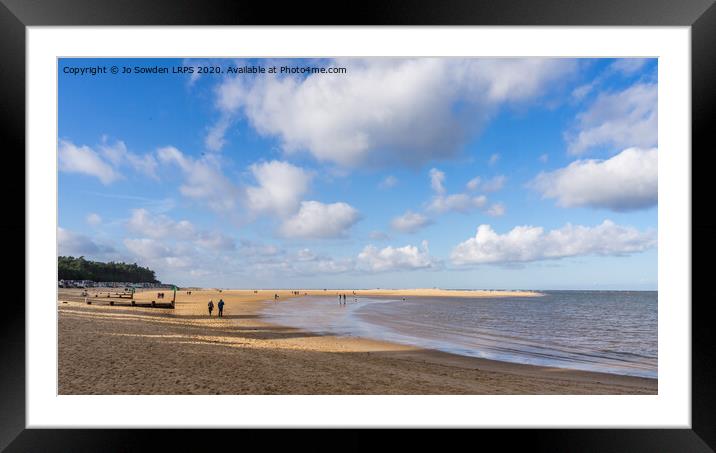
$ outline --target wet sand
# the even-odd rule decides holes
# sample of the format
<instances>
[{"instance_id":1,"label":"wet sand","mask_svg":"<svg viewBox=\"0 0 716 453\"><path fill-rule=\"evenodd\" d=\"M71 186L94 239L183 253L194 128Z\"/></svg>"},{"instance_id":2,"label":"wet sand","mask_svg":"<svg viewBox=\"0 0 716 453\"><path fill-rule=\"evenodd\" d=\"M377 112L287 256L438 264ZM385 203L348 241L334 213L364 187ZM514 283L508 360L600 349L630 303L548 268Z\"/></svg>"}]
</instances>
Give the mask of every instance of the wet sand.
<instances>
[{"instance_id":1,"label":"wet sand","mask_svg":"<svg viewBox=\"0 0 716 453\"><path fill-rule=\"evenodd\" d=\"M657 394L657 380L553 368L505 363L359 338L323 335L270 323L261 318L260 310L277 292L279 303L289 297L301 297L305 293L310 295L334 295L342 291L300 290L301 296L293 296L290 291L253 290L193 290L191 295L177 291L176 309L128 307L128 300L93 296L96 291L90 290L91 305L85 304L79 290L59 290L59 394ZM226 304L224 318L208 317L206 303L213 298L215 304L222 297ZM426 290L402 290L400 294L387 290L356 291L357 295L437 295L424 293ZM171 301L172 291L165 290L165 300L156 299L156 291L137 293L137 302ZM447 291L456 297L467 297L462 292ZM484 297L495 297L493 292L484 293ZM116 306L109 306L108 300L116 300ZM514 293L498 292L513 297Z\"/></svg>"}]
</instances>

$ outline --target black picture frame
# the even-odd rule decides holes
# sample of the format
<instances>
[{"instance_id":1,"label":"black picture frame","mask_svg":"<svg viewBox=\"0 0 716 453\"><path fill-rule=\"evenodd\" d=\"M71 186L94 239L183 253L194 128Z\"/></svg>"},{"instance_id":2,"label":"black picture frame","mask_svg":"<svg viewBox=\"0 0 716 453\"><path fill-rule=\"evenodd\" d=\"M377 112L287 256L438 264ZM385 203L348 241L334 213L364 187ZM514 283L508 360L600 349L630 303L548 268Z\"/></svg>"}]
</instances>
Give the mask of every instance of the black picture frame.
<instances>
[{"instance_id":1,"label":"black picture frame","mask_svg":"<svg viewBox=\"0 0 716 453\"><path fill-rule=\"evenodd\" d=\"M17 247L16 257L25 255L18 237L33 241L25 234L25 200L13 195L24 182L25 154L25 31L28 26L191 25L432 25L675 26L691 27L692 101L692 150L701 149L700 155L692 151L692 192L694 201L711 193L702 172L711 171L701 155L715 151L712 123L715 117L716 77L716 7L713 0L670 1L666 0L515 0L489 1L484 0L414 1L365 1L355 4L282 2L279 6L271 2L233 2L218 0L157 0L144 2L128 0L0 0L0 115L6 170L22 181L6 176L0 179L5 191L5 211L13 213L0 221L0 229L5 235L7 247ZM544 430L519 430L507 433L501 430L482 430L479 435L481 445L495 438L504 447L528 444L531 450L568 451L716 451L716 354L709 299L706 295L710 266L697 266L698 256L706 259L714 255L716 224L711 221L707 209L697 210L695 201L692 206L692 241L698 245L692 254L692 429ZM188 450L197 434L188 431L110 430L55 430L25 429L25 304L6 298L1 302L8 305L0 320L0 447L9 451L48 451L141 450L150 446L146 440L153 437ZM289 436L272 436L272 447L299 444L308 434L294 432ZM25 267L17 264L10 261L6 278L15 282L25 279ZM353 431L340 440L358 447L363 442L363 433ZM425 434L411 432L411 438L420 441Z\"/></svg>"}]
</instances>

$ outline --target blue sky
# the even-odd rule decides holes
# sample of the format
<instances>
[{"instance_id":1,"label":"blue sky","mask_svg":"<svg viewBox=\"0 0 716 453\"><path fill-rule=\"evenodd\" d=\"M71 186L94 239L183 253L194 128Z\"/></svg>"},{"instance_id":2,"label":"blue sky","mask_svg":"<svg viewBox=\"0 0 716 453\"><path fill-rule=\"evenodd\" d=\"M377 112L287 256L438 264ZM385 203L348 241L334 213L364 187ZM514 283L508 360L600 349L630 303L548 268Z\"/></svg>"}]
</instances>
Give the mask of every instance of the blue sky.
<instances>
[{"instance_id":1,"label":"blue sky","mask_svg":"<svg viewBox=\"0 0 716 453\"><path fill-rule=\"evenodd\" d=\"M59 253L101 260L122 260L152 267L162 281L182 285L243 288L264 287L402 287L578 289L657 289L657 60L632 59L379 59L300 60L64 59L59 60L58 229ZM226 74L230 66L346 67L344 74ZM71 74L68 68L97 67L167 67L169 74ZM197 74L199 66L220 67L222 74ZM193 66L194 74L172 74L172 67Z\"/></svg>"}]
</instances>

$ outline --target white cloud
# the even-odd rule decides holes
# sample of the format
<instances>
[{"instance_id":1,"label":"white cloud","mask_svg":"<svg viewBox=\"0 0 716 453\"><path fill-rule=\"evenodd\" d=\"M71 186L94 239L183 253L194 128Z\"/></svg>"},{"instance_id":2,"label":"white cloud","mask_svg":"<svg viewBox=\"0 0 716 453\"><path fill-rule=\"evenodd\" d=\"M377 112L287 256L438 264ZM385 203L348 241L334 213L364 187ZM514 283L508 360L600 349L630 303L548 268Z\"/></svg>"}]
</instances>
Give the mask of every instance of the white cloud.
<instances>
[{"instance_id":1,"label":"white cloud","mask_svg":"<svg viewBox=\"0 0 716 453\"><path fill-rule=\"evenodd\" d=\"M631 75L635 73L644 67L650 60L646 58L621 58L616 61L610 65L610 70L621 73L625 75Z\"/></svg>"},{"instance_id":2,"label":"white cloud","mask_svg":"<svg viewBox=\"0 0 716 453\"><path fill-rule=\"evenodd\" d=\"M396 176L390 175L386 177L379 183L379 188L384 189L388 189L393 187L397 185L398 181L399 180L395 177Z\"/></svg>"},{"instance_id":3,"label":"white cloud","mask_svg":"<svg viewBox=\"0 0 716 453\"><path fill-rule=\"evenodd\" d=\"M485 207L487 203L487 197L483 195L475 196L469 195L465 193L451 194L447 194L444 186L445 174L434 168L430 172L431 186L435 194L427 204L426 210L432 213L458 212L467 213ZM491 190L498 189L504 182L504 177L500 177L484 182L478 176L469 181L466 186L470 190L484 189L486 188Z\"/></svg>"},{"instance_id":4,"label":"white cloud","mask_svg":"<svg viewBox=\"0 0 716 453\"><path fill-rule=\"evenodd\" d=\"M502 216L506 213L506 209L504 205L501 203L494 203L487 209L486 213L491 216L496 217Z\"/></svg>"},{"instance_id":5,"label":"white cloud","mask_svg":"<svg viewBox=\"0 0 716 453\"><path fill-rule=\"evenodd\" d=\"M71 142L64 140L60 140L58 154L60 171L72 173L80 173L98 178L102 184L107 185L119 179L120 175L106 162L102 159L96 151L87 146L78 147Z\"/></svg>"},{"instance_id":6,"label":"white cloud","mask_svg":"<svg viewBox=\"0 0 716 453\"><path fill-rule=\"evenodd\" d=\"M124 244L131 253L143 259L152 259L169 257L173 255L173 251L159 240L148 238L128 238L124 240Z\"/></svg>"},{"instance_id":7,"label":"white cloud","mask_svg":"<svg viewBox=\"0 0 716 453\"><path fill-rule=\"evenodd\" d=\"M635 58L623 58L617 60L600 73L588 83L579 86L572 91L571 95L574 101L579 102L585 99L602 85L613 75L632 76L642 69L649 61L649 59Z\"/></svg>"},{"instance_id":8,"label":"white cloud","mask_svg":"<svg viewBox=\"0 0 716 453\"><path fill-rule=\"evenodd\" d=\"M311 261L317 259L317 255L314 252L307 248L304 248L295 253L294 257L298 261Z\"/></svg>"},{"instance_id":9,"label":"white cloud","mask_svg":"<svg viewBox=\"0 0 716 453\"><path fill-rule=\"evenodd\" d=\"M371 231L369 234L369 238L376 241L380 241L389 239L389 236L385 233L381 231Z\"/></svg>"},{"instance_id":10,"label":"white cloud","mask_svg":"<svg viewBox=\"0 0 716 453\"><path fill-rule=\"evenodd\" d=\"M193 261L190 258L186 257L168 256L170 257L165 257L162 261L165 266L171 268L175 268L184 269L188 268L193 265Z\"/></svg>"},{"instance_id":11,"label":"white cloud","mask_svg":"<svg viewBox=\"0 0 716 453\"><path fill-rule=\"evenodd\" d=\"M230 118L228 116L224 115L217 123L210 127L205 138L205 147L211 151L220 151L226 143L225 135L227 130L231 124Z\"/></svg>"},{"instance_id":12,"label":"white cloud","mask_svg":"<svg viewBox=\"0 0 716 453\"><path fill-rule=\"evenodd\" d=\"M248 167L257 185L240 187L232 183L221 171L221 157L217 154L207 154L198 160L185 155L175 147L166 147L158 150L159 160L163 163L176 165L182 170L184 181L179 190L185 196L205 203L211 209L222 214L237 214L239 202L243 202L250 214L272 214L285 218L299 210L301 198L308 190L313 174L287 162L275 161L256 163Z\"/></svg>"},{"instance_id":13,"label":"white cloud","mask_svg":"<svg viewBox=\"0 0 716 453\"><path fill-rule=\"evenodd\" d=\"M234 185L223 174L220 167L220 155L210 154L195 160L173 147L166 147L158 150L157 154L161 162L177 165L183 172L185 179L179 191L185 196L204 202L212 209L221 213L236 214L239 200L244 202L248 212L255 215L270 214L278 216L284 220L279 229L282 236L292 238L332 238L345 236L349 228L360 219L357 211L346 203L323 204L317 201L300 201L308 190L312 177L311 173L284 161L272 161L253 164L248 168L256 181L256 185L241 188ZM217 241L227 247L229 241Z\"/></svg>"},{"instance_id":14,"label":"white cloud","mask_svg":"<svg viewBox=\"0 0 716 453\"><path fill-rule=\"evenodd\" d=\"M479 225L475 236L457 245L451 253L452 262L459 265L476 264L502 264L537 261L587 255L602 255L621 256L644 251L656 245L657 237L655 231L640 231L631 227L619 226L606 219L602 224L592 227L567 224L562 228L545 232L543 228L530 226L519 226L502 235L495 232L490 225Z\"/></svg>"},{"instance_id":15,"label":"white cloud","mask_svg":"<svg viewBox=\"0 0 716 453\"><path fill-rule=\"evenodd\" d=\"M487 197L483 195L475 196L471 196L460 193L462 194L440 195L434 196L427 205L427 210L436 213L455 212L468 213L475 209L481 208L485 206L487 202Z\"/></svg>"},{"instance_id":16,"label":"white cloud","mask_svg":"<svg viewBox=\"0 0 716 453\"><path fill-rule=\"evenodd\" d=\"M481 178L479 177L475 177L469 181L466 185L467 189L473 191L477 190L479 187L481 182Z\"/></svg>"},{"instance_id":17,"label":"white cloud","mask_svg":"<svg viewBox=\"0 0 716 453\"><path fill-rule=\"evenodd\" d=\"M192 223L187 220L176 221L163 214L154 214L143 208L132 210L132 215L125 225L130 232L150 239L173 240L192 242L202 248L218 251L227 251L235 249L235 244L233 239L217 231L198 231ZM133 247L139 247L143 243L136 243Z\"/></svg>"},{"instance_id":18,"label":"white cloud","mask_svg":"<svg viewBox=\"0 0 716 453\"><path fill-rule=\"evenodd\" d=\"M114 248L110 246L101 244L86 236L60 227L57 227L57 234L58 252L60 256L90 256L97 257L115 252Z\"/></svg>"},{"instance_id":19,"label":"white cloud","mask_svg":"<svg viewBox=\"0 0 716 453\"><path fill-rule=\"evenodd\" d=\"M358 211L348 204L342 202L326 204L315 201L303 201L299 210L295 215L285 220L280 229L282 236L290 238L311 238L316 239L345 237L348 231L360 218Z\"/></svg>"},{"instance_id":20,"label":"white cloud","mask_svg":"<svg viewBox=\"0 0 716 453\"><path fill-rule=\"evenodd\" d=\"M99 147L101 154L116 168L124 166L128 166L134 170L154 179L158 179L156 172L158 164L153 155L147 154L141 156L135 153L130 152L123 141L119 140L112 144L108 143L106 137L103 137L102 143Z\"/></svg>"},{"instance_id":21,"label":"white cloud","mask_svg":"<svg viewBox=\"0 0 716 453\"><path fill-rule=\"evenodd\" d=\"M595 87L598 82L594 80L594 82L589 83L579 86L573 90L571 94L572 98L576 101L581 101L589 94L593 91Z\"/></svg>"},{"instance_id":22,"label":"white cloud","mask_svg":"<svg viewBox=\"0 0 716 453\"><path fill-rule=\"evenodd\" d=\"M530 185L541 193L544 198L555 198L560 207L580 207L585 206L609 209L620 212L642 209L656 205L658 198L658 153L656 148L644 150L636 148L630 148L606 160L577 160L566 167L550 172L540 173Z\"/></svg>"},{"instance_id":23,"label":"white cloud","mask_svg":"<svg viewBox=\"0 0 716 453\"><path fill-rule=\"evenodd\" d=\"M259 243L245 239L242 239L240 243L239 253L245 257L256 258L271 257L284 254L284 251L276 245Z\"/></svg>"},{"instance_id":24,"label":"white cloud","mask_svg":"<svg viewBox=\"0 0 716 453\"><path fill-rule=\"evenodd\" d=\"M161 214L153 214L145 209L141 208L139 209L133 209L130 219L126 222L126 227L131 232L143 236L157 239L166 238L175 238L187 240L192 239L196 236L196 230L191 222L184 220L177 222L165 215Z\"/></svg>"},{"instance_id":25,"label":"white cloud","mask_svg":"<svg viewBox=\"0 0 716 453\"><path fill-rule=\"evenodd\" d=\"M272 161L251 165L250 169L258 184L256 187L247 187L246 192L247 203L250 210L259 213L272 213L284 216L294 213L298 209L301 198L307 192L311 178L310 174L302 169L286 162L278 161Z\"/></svg>"},{"instance_id":26,"label":"white cloud","mask_svg":"<svg viewBox=\"0 0 716 453\"><path fill-rule=\"evenodd\" d=\"M438 194L444 194L446 190L444 186L445 174L441 171L433 167L429 172L430 181L432 190Z\"/></svg>"},{"instance_id":27,"label":"white cloud","mask_svg":"<svg viewBox=\"0 0 716 453\"><path fill-rule=\"evenodd\" d=\"M91 226L97 226L101 224L102 223L102 219L100 215L96 213L91 213L86 216L86 223L90 225Z\"/></svg>"},{"instance_id":28,"label":"white cloud","mask_svg":"<svg viewBox=\"0 0 716 453\"><path fill-rule=\"evenodd\" d=\"M296 262L293 268L293 273L304 275L311 275L334 274L348 272L354 270L354 262L350 259L342 259L336 260L324 257L318 257L317 259L305 262Z\"/></svg>"},{"instance_id":29,"label":"white cloud","mask_svg":"<svg viewBox=\"0 0 716 453\"><path fill-rule=\"evenodd\" d=\"M159 160L163 163L176 165L181 169L184 176L184 182L180 187L180 192L186 197L206 203L209 208L219 213L230 213L236 209L240 195L240 191L226 177L221 170L218 157L211 155L206 155L200 159L193 159L185 155L176 148L170 146L158 149L157 153Z\"/></svg>"},{"instance_id":30,"label":"white cloud","mask_svg":"<svg viewBox=\"0 0 716 453\"><path fill-rule=\"evenodd\" d=\"M490 156L488 163L491 166L495 165L499 160L500 159L500 155L497 153L495 153Z\"/></svg>"},{"instance_id":31,"label":"white cloud","mask_svg":"<svg viewBox=\"0 0 716 453\"><path fill-rule=\"evenodd\" d=\"M439 263L429 255L428 242L424 240L420 247L408 245L401 247L393 247L377 248L371 245L366 246L356 257L337 257L327 256L310 249L304 248L288 253L246 255L241 261L234 264L240 266L242 272L247 272L251 275L273 278L279 277L333 274L352 272L365 272L369 273L423 269L436 267Z\"/></svg>"},{"instance_id":32,"label":"white cloud","mask_svg":"<svg viewBox=\"0 0 716 453\"><path fill-rule=\"evenodd\" d=\"M466 185L467 189L473 191L480 190L486 192L495 192L500 190L503 188L507 178L503 175L499 175L484 181L479 177L476 177L470 180Z\"/></svg>"},{"instance_id":33,"label":"white cloud","mask_svg":"<svg viewBox=\"0 0 716 453\"><path fill-rule=\"evenodd\" d=\"M203 248L218 251L230 251L235 250L236 247L233 239L218 232L200 232L197 237L196 244Z\"/></svg>"},{"instance_id":34,"label":"white cloud","mask_svg":"<svg viewBox=\"0 0 716 453\"><path fill-rule=\"evenodd\" d=\"M348 258L340 258L336 259L318 254L311 249L302 249L292 253L262 253L246 255L250 260L242 259L240 265L243 271L248 270L252 276L258 276L274 278L278 276L285 278L289 276L298 276L332 274L348 272L355 270L355 260Z\"/></svg>"},{"instance_id":35,"label":"white cloud","mask_svg":"<svg viewBox=\"0 0 716 453\"><path fill-rule=\"evenodd\" d=\"M391 227L396 230L405 233L413 233L430 224L431 222L427 217L419 213L415 213L411 211L407 211L406 213L393 219L391 222Z\"/></svg>"},{"instance_id":36,"label":"white cloud","mask_svg":"<svg viewBox=\"0 0 716 453\"><path fill-rule=\"evenodd\" d=\"M282 268L296 275L312 275L329 273L330 274L341 273L354 270L355 266L354 260L347 258L338 258L336 259L318 254L312 250L305 248L287 256L280 264Z\"/></svg>"},{"instance_id":37,"label":"white cloud","mask_svg":"<svg viewBox=\"0 0 716 453\"><path fill-rule=\"evenodd\" d=\"M503 188L506 181L506 177L504 175L500 175L484 182L481 186L481 190L488 192L495 192L500 190Z\"/></svg>"},{"instance_id":38,"label":"white cloud","mask_svg":"<svg viewBox=\"0 0 716 453\"><path fill-rule=\"evenodd\" d=\"M309 151L316 159L345 166L376 165L383 163L407 163L412 165L455 155L467 136L501 104L526 101L542 96L550 84L573 72L577 65L576 60L539 58L529 59L364 59L352 58L332 62L347 68L348 73L340 76L312 75L305 77L282 77L269 75L253 78L227 78L216 88L216 106L224 114L243 114L260 134L278 137L285 152ZM464 108L459 111L453 107L458 103ZM469 115L462 114L467 109L473 113Z\"/></svg>"},{"instance_id":39,"label":"white cloud","mask_svg":"<svg viewBox=\"0 0 716 453\"><path fill-rule=\"evenodd\" d=\"M657 142L657 85L653 83L638 83L620 92L600 94L589 109L577 115L577 123L575 129L564 134L568 144L568 151L572 154L582 154L595 147L613 147L619 149L630 147L639 147L646 148L656 146Z\"/></svg>"},{"instance_id":40,"label":"white cloud","mask_svg":"<svg viewBox=\"0 0 716 453\"><path fill-rule=\"evenodd\" d=\"M411 245L395 248L391 246L379 249L371 245L366 246L359 254L357 260L357 269L372 272L381 272L401 270L420 269L432 267L435 264L429 254L428 245L427 241L423 241L420 248Z\"/></svg>"},{"instance_id":41,"label":"white cloud","mask_svg":"<svg viewBox=\"0 0 716 453\"><path fill-rule=\"evenodd\" d=\"M145 238L133 239L135 238L128 238L123 241L126 248L135 259L160 271L167 269L184 269L190 267L193 263L191 248L181 247L172 247L157 239Z\"/></svg>"}]
</instances>

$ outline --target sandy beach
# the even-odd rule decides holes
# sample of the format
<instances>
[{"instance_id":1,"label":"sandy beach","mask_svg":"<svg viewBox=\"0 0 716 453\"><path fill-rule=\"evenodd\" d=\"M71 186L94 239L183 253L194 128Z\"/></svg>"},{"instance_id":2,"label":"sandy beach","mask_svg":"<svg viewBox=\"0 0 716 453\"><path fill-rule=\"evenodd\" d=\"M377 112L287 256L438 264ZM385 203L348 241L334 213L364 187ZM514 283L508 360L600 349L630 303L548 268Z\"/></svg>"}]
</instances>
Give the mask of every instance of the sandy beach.
<instances>
[{"instance_id":1,"label":"sandy beach","mask_svg":"<svg viewBox=\"0 0 716 453\"><path fill-rule=\"evenodd\" d=\"M657 380L651 379L499 362L361 338L324 335L269 323L260 314L262 307L278 293L278 303L289 298L344 293L353 294L353 290L298 290L299 296L287 290L204 290L178 291L175 309L131 307L126 300L93 296L99 290L90 290L91 305L86 304L79 290L59 289L58 318L59 394L540 394L657 394ZM448 291L435 289L395 290L356 290L357 296L425 296L462 297L540 296L535 292L479 291ZM224 318L207 317L206 304L210 298L216 303L220 297L226 302ZM138 302L157 300L155 290L135 294ZM170 301L172 292L166 290L164 302ZM113 307L109 300L117 301Z\"/></svg>"}]
</instances>

